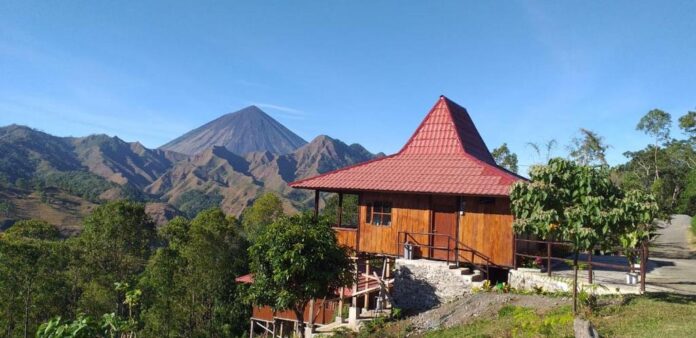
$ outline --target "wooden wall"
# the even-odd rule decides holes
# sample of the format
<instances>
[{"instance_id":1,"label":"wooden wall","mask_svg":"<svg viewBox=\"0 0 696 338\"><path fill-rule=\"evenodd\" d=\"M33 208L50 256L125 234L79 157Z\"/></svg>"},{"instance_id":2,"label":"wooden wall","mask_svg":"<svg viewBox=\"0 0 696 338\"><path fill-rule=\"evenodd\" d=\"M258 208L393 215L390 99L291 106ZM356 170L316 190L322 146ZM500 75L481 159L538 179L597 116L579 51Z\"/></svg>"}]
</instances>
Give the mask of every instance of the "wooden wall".
<instances>
[{"instance_id":1,"label":"wooden wall","mask_svg":"<svg viewBox=\"0 0 696 338\"><path fill-rule=\"evenodd\" d=\"M468 246L473 248L492 259L495 264L503 266L512 266L513 234L512 226L513 218L510 211L510 203L508 198L496 198L491 201L493 203L481 203L485 200L478 197L462 197L465 204L465 213L460 217L459 236L460 242ZM476 263L483 263L482 259L476 258Z\"/></svg>"},{"instance_id":2,"label":"wooden wall","mask_svg":"<svg viewBox=\"0 0 696 338\"><path fill-rule=\"evenodd\" d=\"M333 227L336 234L337 239L340 245L345 246L354 250L356 249L357 239L357 234L358 228L351 228Z\"/></svg>"},{"instance_id":3,"label":"wooden wall","mask_svg":"<svg viewBox=\"0 0 696 338\"><path fill-rule=\"evenodd\" d=\"M315 320L315 324L327 324L332 322L335 320L335 316L338 311L339 300L337 299L325 300L316 298L314 308ZM274 312L269 306L254 306L252 310L252 318L268 321L273 321L274 318L285 319L295 321L296 317L293 311L290 310ZM308 303L305 307L304 316L304 321L308 324L310 315L310 306Z\"/></svg>"},{"instance_id":4,"label":"wooden wall","mask_svg":"<svg viewBox=\"0 0 696 338\"><path fill-rule=\"evenodd\" d=\"M402 248L397 248L397 235L399 231L403 231L427 233L430 232L430 219L431 215L429 205L430 196L424 195L394 194L383 193L363 193L360 197L360 218L359 225L360 229L359 238L359 251L364 252L394 255L398 252L402 254ZM372 201L388 201L392 203L392 226L376 226L365 223L366 205ZM412 238L418 243L427 245L430 242L428 236L419 235ZM428 250L423 250L427 256Z\"/></svg>"},{"instance_id":5,"label":"wooden wall","mask_svg":"<svg viewBox=\"0 0 696 338\"><path fill-rule=\"evenodd\" d=\"M378 254L401 255L403 250L401 246L397 247L397 233L401 231L428 233L432 232L432 214L431 207L432 197L428 195L377 193L366 193L360 194L360 214L358 240L359 244L359 251ZM512 266L513 262L512 254L513 246L512 216L510 210L510 203L508 198L497 198L461 197L465 204L465 213L460 216L459 233L459 241L488 257L496 264L502 266ZM376 226L365 223L366 205L372 201L388 201L392 203L392 226ZM422 245L430 245L431 237L426 235L414 235L410 240ZM430 258L430 250L424 247L420 251L421 257ZM349 234L339 234L339 241L350 243ZM475 258L475 262L483 264L483 259Z\"/></svg>"}]
</instances>

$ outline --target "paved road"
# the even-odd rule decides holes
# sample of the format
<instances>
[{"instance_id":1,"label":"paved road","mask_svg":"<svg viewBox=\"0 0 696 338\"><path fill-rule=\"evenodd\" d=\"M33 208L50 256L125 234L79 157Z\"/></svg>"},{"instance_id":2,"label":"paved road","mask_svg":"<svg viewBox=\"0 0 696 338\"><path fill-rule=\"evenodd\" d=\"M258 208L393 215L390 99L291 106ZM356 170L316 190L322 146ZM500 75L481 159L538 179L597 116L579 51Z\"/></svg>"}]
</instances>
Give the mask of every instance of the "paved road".
<instances>
[{"instance_id":1,"label":"paved road","mask_svg":"<svg viewBox=\"0 0 696 338\"><path fill-rule=\"evenodd\" d=\"M659 290L690 294L696 294L696 253L692 251L688 242L689 238L688 233L691 220L691 217L684 215L676 215L672 217L671 223L662 223L663 228L659 231L660 235L651 246L650 251L650 261L655 264L655 268L649 270L646 280L649 285L655 287Z\"/></svg>"}]
</instances>

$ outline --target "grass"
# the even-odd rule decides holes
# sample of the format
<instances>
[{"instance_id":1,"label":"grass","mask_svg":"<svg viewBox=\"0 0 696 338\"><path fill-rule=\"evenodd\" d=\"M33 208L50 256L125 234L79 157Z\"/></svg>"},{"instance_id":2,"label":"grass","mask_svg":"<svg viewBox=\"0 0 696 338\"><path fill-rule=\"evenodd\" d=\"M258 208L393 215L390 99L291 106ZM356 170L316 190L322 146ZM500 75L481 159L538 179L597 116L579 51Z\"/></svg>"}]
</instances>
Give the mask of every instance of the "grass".
<instances>
[{"instance_id":1,"label":"grass","mask_svg":"<svg viewBox=\"0 0 696 338\"><path fill-rule=\"evenodd\" d=\"M563 306L543 314L539 314L530 308L518 306L507 305L501 308L495 318L478 320L468 325L461 326L429 332L425 337L443 337L447 338L462 337L573 337L573 316L570 306Z\"/></svg>"},{"instance_id":2,"label":"grass","mask_svg":"<svg viewBox=\"0 0 696 338\"><path fill-rule=\"evenodd\" d=\"M597 329L602 337L690 337L696 335L696 296L685 296L663 293L640 296L612 297L600 299L600 306L586 316ZM533 309L517 306L504 306L495 318L475 320L471 324L430 332L425 335L430 338L443 337L573 337L573 317L570 307L564 305L544 314L535 313Z\"/></svg>"},{"instance_id":3,"label":"grass","mask_svg":"<svg viewBox=\"0 0 696 338\"><path fill-rule=\"evenodd\" d=\"M696 296L683 296L671 294L649 294L642 296L628 297L611 305L599 307L591 316L591 320L603 337L687 337L696 335Z\"/></svg>"}]
</instances>

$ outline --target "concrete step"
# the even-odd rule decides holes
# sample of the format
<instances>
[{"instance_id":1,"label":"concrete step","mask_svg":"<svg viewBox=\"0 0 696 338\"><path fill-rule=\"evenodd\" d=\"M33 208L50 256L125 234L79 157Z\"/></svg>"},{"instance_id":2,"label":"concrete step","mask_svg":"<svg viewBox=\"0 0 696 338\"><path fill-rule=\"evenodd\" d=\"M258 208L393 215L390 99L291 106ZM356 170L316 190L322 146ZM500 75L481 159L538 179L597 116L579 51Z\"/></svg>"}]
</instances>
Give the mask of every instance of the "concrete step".
<instances>
[{"instance_id":1,"label":"concrete step","mask_svg":"<svg viewBox=\"0 0 696 338\"><path fill-rule=\"evenodd\" d=\"M480 270L474 270L473 273L469 274L465 274L461 276L464 281L469 283L482 281L484 276L483 275Z\"/></svg>"}]
</instances>

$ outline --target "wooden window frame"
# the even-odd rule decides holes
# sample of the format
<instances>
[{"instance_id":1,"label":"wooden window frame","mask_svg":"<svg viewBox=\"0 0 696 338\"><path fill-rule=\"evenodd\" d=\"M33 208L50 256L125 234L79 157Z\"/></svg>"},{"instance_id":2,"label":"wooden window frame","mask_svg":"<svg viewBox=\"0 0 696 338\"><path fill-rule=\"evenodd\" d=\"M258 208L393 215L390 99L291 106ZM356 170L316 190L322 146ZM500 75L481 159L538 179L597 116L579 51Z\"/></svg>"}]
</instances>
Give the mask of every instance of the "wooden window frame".
<instances>
[{"instance_id":1,"label":"wooden window frame","mask_svg":"<svg viewBox=\"0 0 696 338\"><path fill-rule=\"evenodd\" d=\"M371 201L366 204L366 210L365 223L370 225L384 227L388 227L392 225L392 215L393 207L391 201ZM375 220L379 220L376 223ZM385 218L387 221L385 222Z\"/></svg>"}]
</instances>

